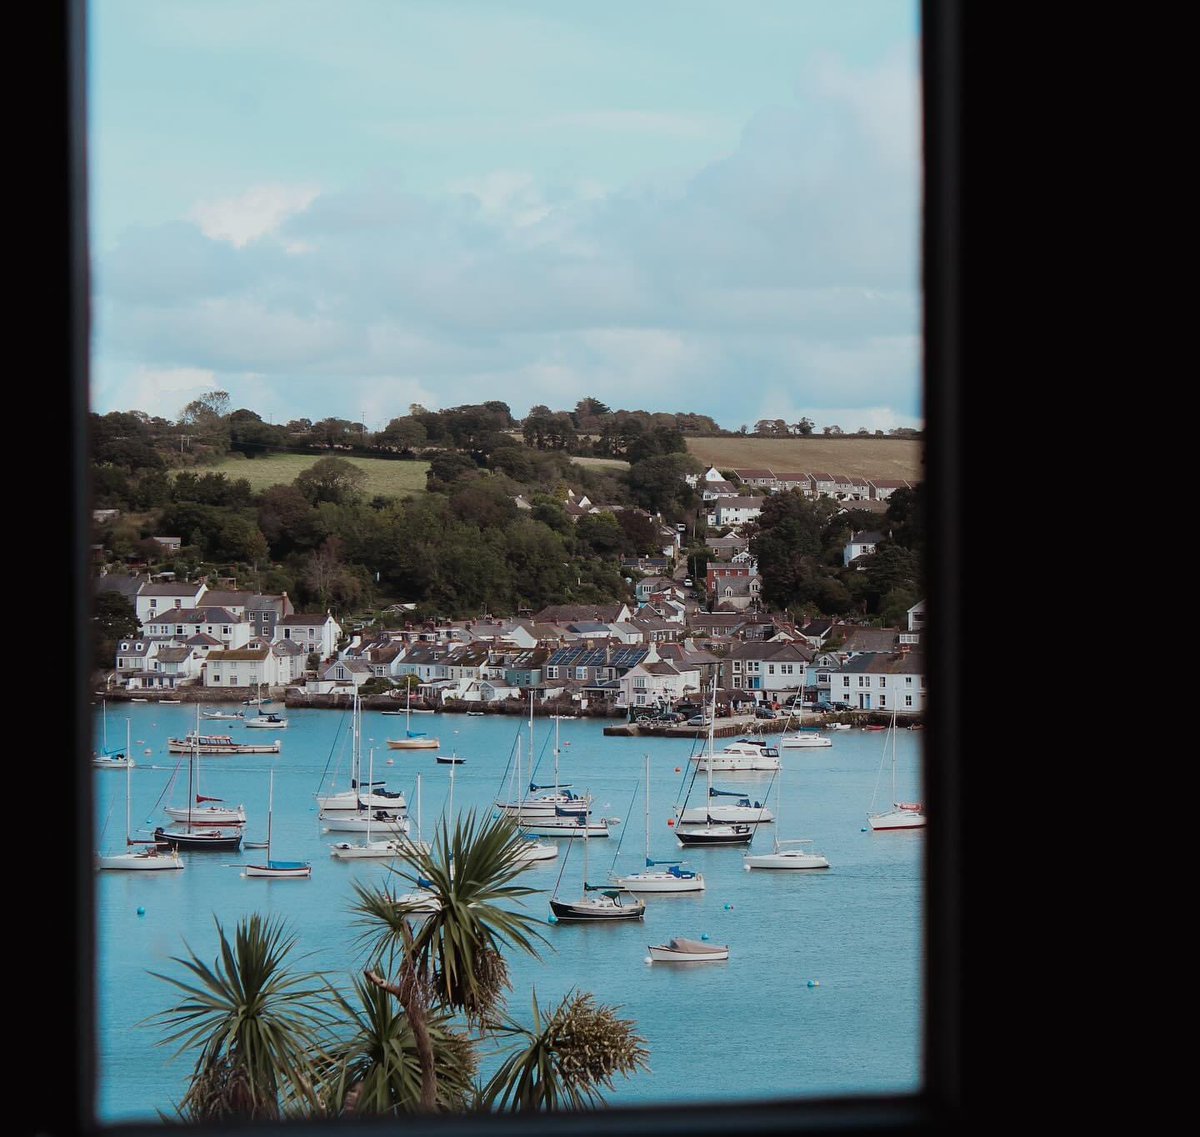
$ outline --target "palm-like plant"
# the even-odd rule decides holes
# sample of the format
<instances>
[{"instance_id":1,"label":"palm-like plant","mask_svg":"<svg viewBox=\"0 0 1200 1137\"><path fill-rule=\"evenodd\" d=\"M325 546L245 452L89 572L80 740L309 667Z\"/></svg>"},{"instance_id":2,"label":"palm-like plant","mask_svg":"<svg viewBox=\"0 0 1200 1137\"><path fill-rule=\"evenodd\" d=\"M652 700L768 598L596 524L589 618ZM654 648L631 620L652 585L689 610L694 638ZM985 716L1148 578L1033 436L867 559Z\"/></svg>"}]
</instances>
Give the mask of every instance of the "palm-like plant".
<instances>
[{"instance_id":1,"label":"palm-like plant","mask_svg":"<svg viewBox=\"0 0 1200 1137\"><path fill-rule=\"evenodd\" d=\"M165 1028L160 1044L178 1043L178 1053L199 1050L191 1083L177 1110L185 1120L210 1121L233 1118L276 1119L285 1111L310 1112L320 1110L320 1054L332 1018L327 1008L327 986L318 972L290 973L285 964L296 942L281 923L252 914L238 925L232 944L217 920L220 954L210 966L188 948L188 958L173 958L193 975L195 982L152 973L183 991L184 999L147 1021Z\"/></svg>"},{"instance_id":2,"label":"palm-like plant","mask_svg":"<svg viewBox=\"0 0 1200 1137\"><path fill-rule=\"evenodd\" d=\"M434 1077L431 1082L424 1075L417 1034L410 1014L393 997L388 988L361 976L355 980L357 1006L335 991L333 998L349 1030L344 1039L329 1049L328 1101L331 1111L338 1115L378 1115L429 1109L465 1113L472 1099L477 1065L475 1042L451 1026L449 1014L428 1009L417 1028L425 1031L432 1048ZM433 1102L425 1102L426 1084L434 1086Z\"/></svg>"},{"instance_id":3,"label":"palm-like plant","mask_svg":"<svg viewBox=\"0 0 1200 1137\"><path fill-rule=\"evenodd\" d=\"M434 1000L447 1009L462 1011L469 1020L486 1023L510 984L501 946L510 945L538 957L537 941L548 942L535 929L540 919L502 906L542 891L512 883L527 866L520 856L524 839L512 818L480 816L472 809L451 824L443 817L428 852L414 844L391 869L396 876L427 894L436 902L432 910L422 911L405 906L392 888L355 884L356 899L352 908L364 930L362 936L376 960L396 951L411 960L417 973L430 984Z\"/></svg>"},{"instance_id":4,"label":"palm-like plant","mask_svg":"<svg viewBox=\"0 0 1200 1137\"><path fill-rule=\"evenodd\" d=\"M619 1018L615 1008L597 1005L592 994L569 992L554 1012L543 1021L534 995L532 1030L510 1019L495 1027L496 1033L522 1039L522 1045L506 1058L477 1096L478 1107L516 1112L584 1108L600 1104L602 1088L612 1089L614 1077L648 1069L648 1054L631 1021Z\"/></svg>"}]
</instances>

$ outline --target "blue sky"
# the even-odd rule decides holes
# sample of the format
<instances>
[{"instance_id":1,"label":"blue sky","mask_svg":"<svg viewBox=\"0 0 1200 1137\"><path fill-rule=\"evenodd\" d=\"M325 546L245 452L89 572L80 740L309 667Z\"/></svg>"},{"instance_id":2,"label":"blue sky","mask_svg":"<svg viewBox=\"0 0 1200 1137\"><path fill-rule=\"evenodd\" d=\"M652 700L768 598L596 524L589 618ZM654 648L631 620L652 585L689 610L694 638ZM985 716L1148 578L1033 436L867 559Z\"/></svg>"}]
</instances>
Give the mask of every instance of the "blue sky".
<instances>
[{"instance_id":1,"label":"blue sky","mask_svg":"<svg viewBox=\"0 0 1200 1137\"><path fill-rule=\"evenodd\" d=\"M340 417L377 429L418 402L431 410L501 398L522 418L535 403L566 410L591 395L616 408L707 413L729 430L767 417L872 430L922 425L919 260L920 156L919 5L892 0L689 0L611 0L600 6L565 0L344 0L336 4L298 0L92 0L89 9L89 149L93 298L92 409L137 410L174 419L190 400L217 388L270 422Z\"/></svg>"}]
</instances>

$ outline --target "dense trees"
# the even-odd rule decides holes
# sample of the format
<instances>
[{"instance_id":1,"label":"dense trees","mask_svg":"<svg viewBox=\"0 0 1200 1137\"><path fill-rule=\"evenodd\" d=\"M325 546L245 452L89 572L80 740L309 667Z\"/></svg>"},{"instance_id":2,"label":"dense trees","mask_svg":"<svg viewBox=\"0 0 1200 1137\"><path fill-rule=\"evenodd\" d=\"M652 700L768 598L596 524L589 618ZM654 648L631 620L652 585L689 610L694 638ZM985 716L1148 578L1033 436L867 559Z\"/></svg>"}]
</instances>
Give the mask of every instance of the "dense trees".
<instances>
[{"instance_id":1,"label":"dense trees","mask_svg":"<svg viewBox=\"0 0 1200 1137\"><path fill-rule=\"evenodd\" d=\"M119 511L117 518L96 524L93 540L118 561L188 573L233 573L243 587L288 591L298 605L345 615L381 601L404 600L451 617L573 601L599 603L630 597L619 559L662 550L661 524L690 523L687 568L698 579L708 558L698 496L683 479L703 467L687 453L686 432L717 430L705 416L616 410L590 395L568 412L535 405L524 420L514 420L507 403L492 401L432 411L415 403L374 436L359 423L333 417L271 425L246 408L228 411L228 395L217 390L187 404L177 423L132 412L90 416L94 507ZM924 532L919 488L895 493L886 517L796 495L770 495L752 532L769 607L814 607L828 614L884 615L920 598ZM293 482L254 493L248 480L215 472L203 464L231 447L251 456L281 448L307 450L316 459ZM364 498L365 474L343 454L416 455L428 463L427 492L412 499ZM884 529L879 557L860 572L842 566L842 549L852 530ZM811 419L795 423L761 419L755 430L783 433L811 432ZM571 457L587 453L625 459L627 469L583 464ZM152 537L179 536L184 548L168 562ZM586 499L603 511L580 514L567 508Z\"/></svg>"}]
</instances>

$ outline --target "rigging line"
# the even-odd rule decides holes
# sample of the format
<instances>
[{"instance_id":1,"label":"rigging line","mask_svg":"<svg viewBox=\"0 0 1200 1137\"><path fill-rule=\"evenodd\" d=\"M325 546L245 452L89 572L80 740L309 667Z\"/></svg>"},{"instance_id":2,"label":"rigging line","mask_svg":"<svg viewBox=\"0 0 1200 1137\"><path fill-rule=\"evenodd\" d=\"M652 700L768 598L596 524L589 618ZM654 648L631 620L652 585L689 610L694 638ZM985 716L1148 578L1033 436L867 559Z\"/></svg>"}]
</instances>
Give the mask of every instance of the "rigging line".
<instances>
[{"instance_id":1,"label":"rigging line","mask_svg":"<svg viewBox=\"0 0 1200 1137\"><path fill-rule=\"evenodd\" d=\"M344 711L342 718L338 722L334 736L322 775L319 784L318 792L320 792L320 788L325 785L325 782L333 756L347 719L347 715L353 713L352 708L349 712Z\"/></svg>"},{"instance_id":2,"label":"rigging line","mask_svg":"<svg viewBox=\"0 0 1200 1137\"><path fill-rule=\"evenodd\" d=\"M615 869L616 862L627 826L621 826L622 830L617 843L613 858L613 868ZM633 809L640 783L640 778L635 784L633 792L631 796L631 804L625 816L629 816ZM590 823L590 818L586 813L584 816L585 824Z\"/></svg>"}]
</instances>

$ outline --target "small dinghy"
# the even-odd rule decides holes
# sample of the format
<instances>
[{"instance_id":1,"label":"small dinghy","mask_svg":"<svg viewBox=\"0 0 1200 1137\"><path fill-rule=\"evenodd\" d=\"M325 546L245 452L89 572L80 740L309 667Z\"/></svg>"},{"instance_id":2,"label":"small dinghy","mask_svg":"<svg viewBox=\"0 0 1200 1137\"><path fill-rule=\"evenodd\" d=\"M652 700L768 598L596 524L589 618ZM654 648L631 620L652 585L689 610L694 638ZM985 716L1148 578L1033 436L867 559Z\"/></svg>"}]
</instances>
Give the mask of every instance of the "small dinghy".
<instances>
[{"instance_id":1,"label":"small dinghy","mask_svg":"<svg viewBox=\"0 0 1200 1137\"><path fill-rule=\"evenodd\" d=\"M727 945L715 945L707 942L680 937L673 937L665 944L649 946L650 958L651 962L692 962L725 961L729 959L729 949Z\"/></svg>"}]
</instances>

